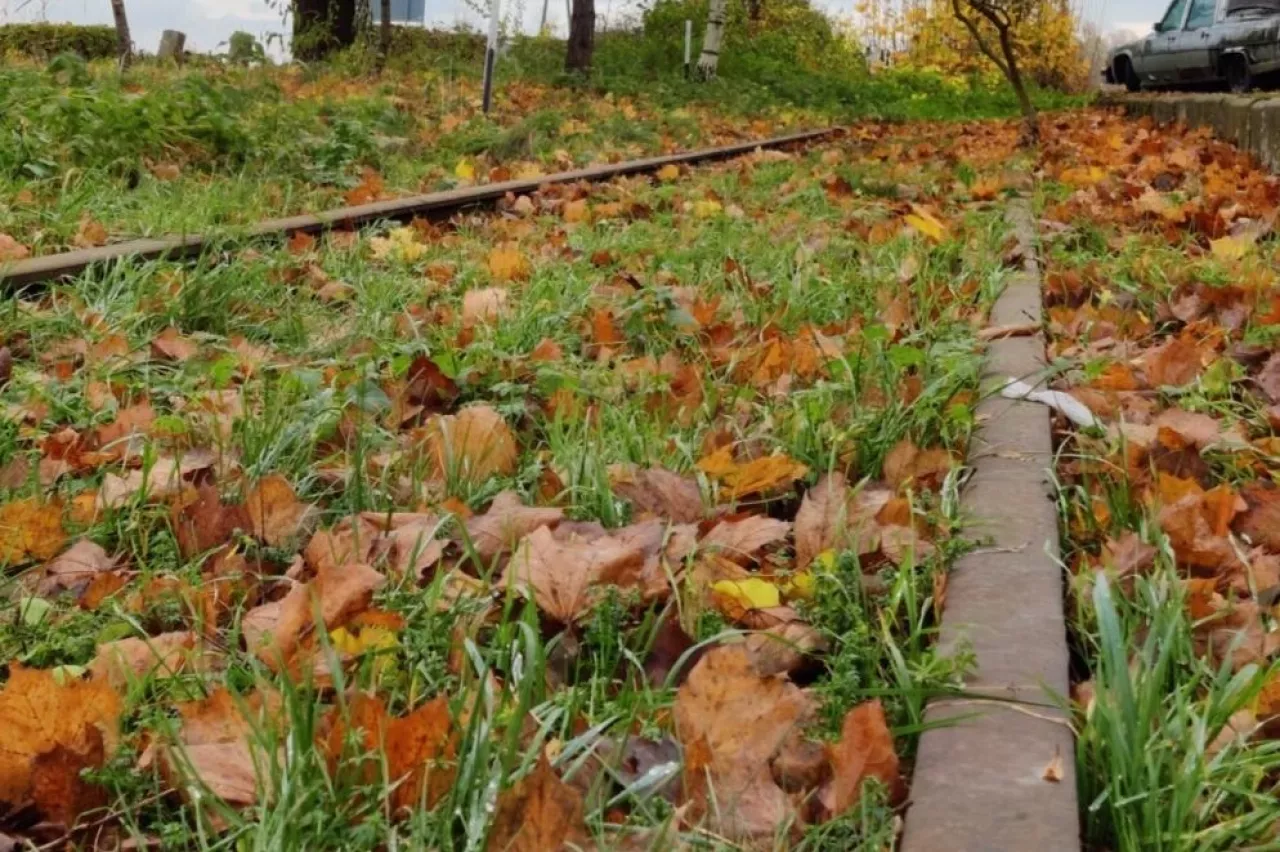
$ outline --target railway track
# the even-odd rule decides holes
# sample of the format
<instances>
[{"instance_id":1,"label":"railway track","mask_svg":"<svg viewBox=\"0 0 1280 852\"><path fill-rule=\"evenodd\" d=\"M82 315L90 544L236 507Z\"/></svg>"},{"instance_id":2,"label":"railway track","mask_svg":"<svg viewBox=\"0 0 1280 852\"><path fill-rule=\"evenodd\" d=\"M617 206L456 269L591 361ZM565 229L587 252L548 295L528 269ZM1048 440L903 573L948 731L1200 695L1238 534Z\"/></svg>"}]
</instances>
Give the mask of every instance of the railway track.
<instances>
[{"instance_id":1,"label":"railway track","mask_svg":"<svg viewBox=\"0 0 1280 852\"><path fill-rule=\"evenodd\" d=\"M143 262L160 259L172 260L195 257L233 241L249 241L259 239L283 239L296 232L314 234L329 230L357 228L380 221L411 219L415 217L444 218L464 209L492 204L507 195L533 192L542 186L586 181L599 182L630 175L653 173L668 165L689 165L732 158L760 149L777 149L813 142L835 134L838 128L826 128L776 137L597 166L533 178L513 180L339 208L323 212L265 220L233 236L225 234L198 234L134 240L97 247L35 257L0 267L0 289L9 291L73 277L94 266L118 262Z\"/></svg>"}]
</instances>

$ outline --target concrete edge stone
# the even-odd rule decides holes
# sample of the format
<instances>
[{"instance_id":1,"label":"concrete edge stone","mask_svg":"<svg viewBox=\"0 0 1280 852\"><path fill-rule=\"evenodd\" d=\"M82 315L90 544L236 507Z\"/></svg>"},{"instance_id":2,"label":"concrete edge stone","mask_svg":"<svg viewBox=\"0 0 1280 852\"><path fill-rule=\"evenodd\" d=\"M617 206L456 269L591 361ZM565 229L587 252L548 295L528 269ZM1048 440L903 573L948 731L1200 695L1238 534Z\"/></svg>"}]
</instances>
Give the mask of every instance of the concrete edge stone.
<instances>
[{"instance_id":1,"label":"concrete edge stone","mask_svg":"<svg viewBox=\"0 0 1280 852\"><path fill-rule=\"evenodd\" d=\"M1064 582L1058 559L1058 528L1048 469L1053 463L1049 411L1039 404L990 396L979 405L980 428L969 453L973 475L962 498L971 533L990 540L958 561L950 574L939 639L941 652L966 646L974 655L977 666L960 694L936 698L929 703L914 772L901 849L905 852L1022 852L1077 852L1080 847L1073 736L1059 702L1069 689ZM1040 280L1034 250L1034 228L1029 204L1015 200L1008 216L1028 260L992 308L992 323L1041 318ZM992 342L984 371L987 380L1039 373L1044 366L1044 339L1039 335Z\"/></svg>"}]
</instances>

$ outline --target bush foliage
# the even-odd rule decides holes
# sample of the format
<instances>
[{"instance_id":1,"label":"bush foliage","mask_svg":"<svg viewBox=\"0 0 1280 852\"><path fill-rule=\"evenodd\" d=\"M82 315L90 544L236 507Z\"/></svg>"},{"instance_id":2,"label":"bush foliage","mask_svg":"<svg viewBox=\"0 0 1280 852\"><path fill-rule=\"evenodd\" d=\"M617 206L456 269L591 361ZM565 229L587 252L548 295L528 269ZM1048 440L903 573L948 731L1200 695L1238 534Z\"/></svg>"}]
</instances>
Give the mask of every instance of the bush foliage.
<instances>
[{"instance_id":1,"label":"bush foliage","mask_svg":"<svg viewBox=\"0 0 1280 852\"><path fill-rule=\"evenodd\" d=\"M68 24L38 23L0 24L0 58L9 55L25 56L43 61L63 53L75 53L89 60L112 57L116 54L116 38L114 29L107 26L83 26Z\"/></svg>"}]
</instances>

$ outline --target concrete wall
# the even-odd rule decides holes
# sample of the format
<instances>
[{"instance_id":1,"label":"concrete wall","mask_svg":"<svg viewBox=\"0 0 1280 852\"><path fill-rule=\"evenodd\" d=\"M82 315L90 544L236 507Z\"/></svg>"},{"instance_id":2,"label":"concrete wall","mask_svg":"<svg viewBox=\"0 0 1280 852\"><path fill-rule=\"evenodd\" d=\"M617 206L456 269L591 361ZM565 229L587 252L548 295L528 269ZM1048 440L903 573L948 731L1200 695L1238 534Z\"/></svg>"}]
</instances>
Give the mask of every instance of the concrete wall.
<instances>
[{"instance_id":1,"label":"concrete wall","mask_svg":"<svg viewBox=\"0 0 1280 852\"><path fill-rule=\"evenodd\" d=\"M1174 95L1144 95L1122 96L1117 99L1128 114L1138 116L1149 115L1159 123L1180 122L1192 127L1210 126L1217 136L1253 153L1265 166L1274 171L1280 171L1280 95L1241 96L1221 94L1178 94Z\"/></svg>"}]
</instances>

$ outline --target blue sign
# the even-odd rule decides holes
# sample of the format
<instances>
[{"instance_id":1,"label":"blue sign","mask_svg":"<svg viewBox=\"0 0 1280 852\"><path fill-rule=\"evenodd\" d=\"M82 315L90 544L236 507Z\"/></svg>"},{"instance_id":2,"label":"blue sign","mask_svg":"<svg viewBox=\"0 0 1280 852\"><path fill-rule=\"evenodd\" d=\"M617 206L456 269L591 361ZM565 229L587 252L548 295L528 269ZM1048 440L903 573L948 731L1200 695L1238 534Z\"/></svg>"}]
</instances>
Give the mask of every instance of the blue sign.
<instances>
[{"instance_id":1,"label":"blue sign","mask_svg":"<svg viewBox=\"0 0 1280 852\"><path fill-rule=\"evenodd\" d=\"M425 18L425 0L391 0L391 22L396 23L422 23ZM371 8L373 21L376 23L380 22L380 0L371 0L370 4Z\"/></svg>"}]
</instances>

